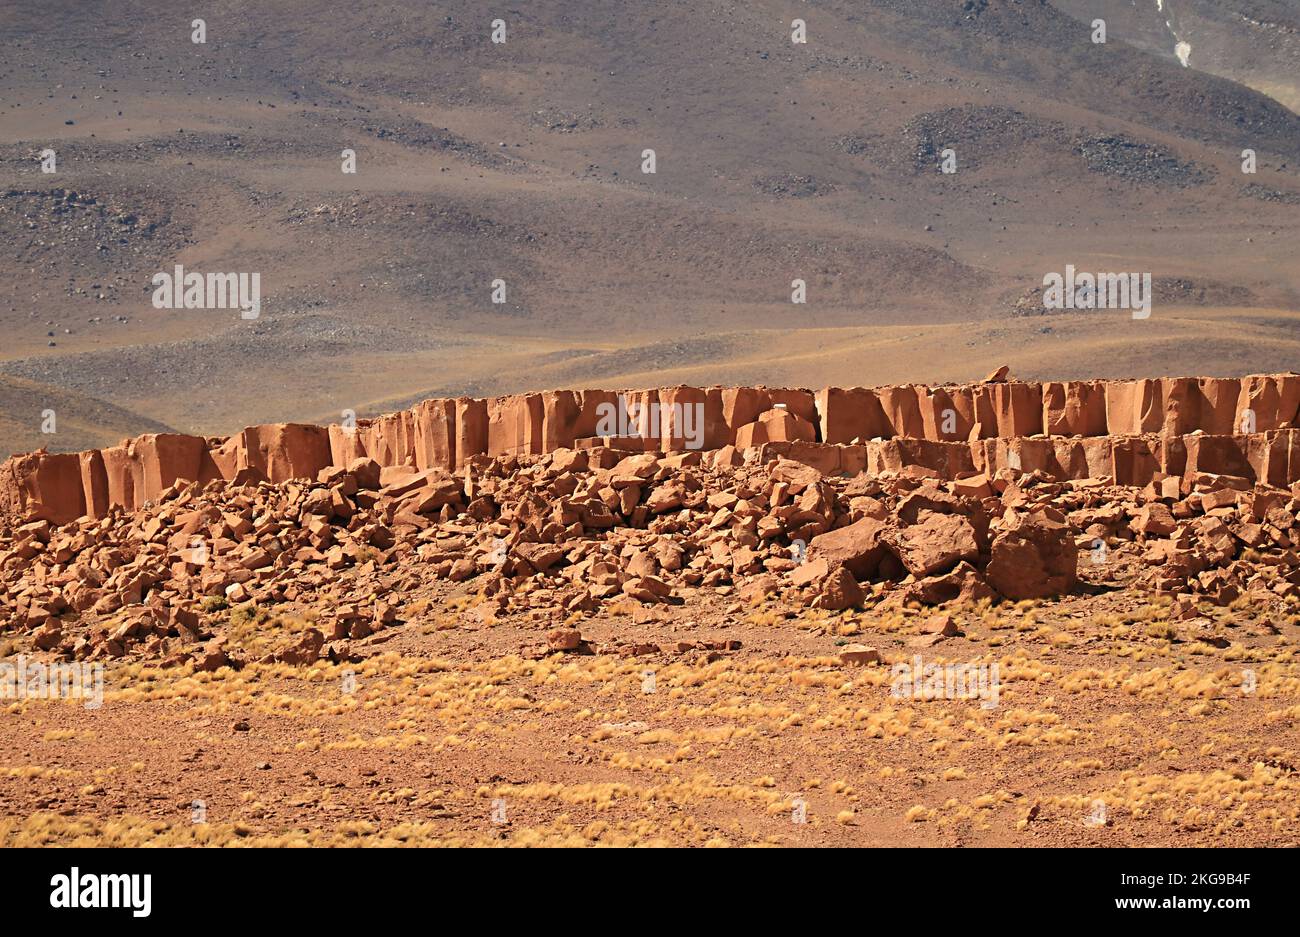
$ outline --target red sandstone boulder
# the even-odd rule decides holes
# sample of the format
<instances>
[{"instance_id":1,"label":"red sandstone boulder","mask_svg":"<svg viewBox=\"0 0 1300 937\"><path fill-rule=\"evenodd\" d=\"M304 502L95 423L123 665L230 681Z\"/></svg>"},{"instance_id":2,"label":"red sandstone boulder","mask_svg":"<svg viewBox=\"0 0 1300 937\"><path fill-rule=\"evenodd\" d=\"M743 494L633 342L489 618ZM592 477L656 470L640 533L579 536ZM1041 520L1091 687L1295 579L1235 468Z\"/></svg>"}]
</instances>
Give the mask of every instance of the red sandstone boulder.
<instances>
[{"instance_id":1,"label":"red sandstone boulder","mask_svg":"<svg viewBox=\"0 0 1300 937\"><path fill-rule=\"evenodd\" d=\"M824 561L828 570L833 572L844 566L858 580L870 579L876 572L881 561L890 551L883 538L888 528L883 521L868 517L848 525L814 537L808 547L808 563Z\"/></svg>"},{"instance_id":2,"label":"red sandstone boulder","mask_svg":"<svg viewBox=\"0 0 1300 937\"><path fill-rule=\"evenodd\" d=\"M622 585L623 593L643 603L649 604L670 602L672 598L671 586L659 578L651 576L644 576L630 579Z\"/></svg>"},{"instance_id":3,"label":"red sandstone boulder","mask_svg":"<svg viewBox=\"0 0 1300 937\"><path fill-rule=\"evenodd\" d=\"M1077 581L1078 549L1069 525L1053 519L1042 513L1035 512L1016 516L1011 524L998 532L991 545L991 558L985 571L989 583L1004 597L1014 600L1051 597L1069 592Z\"/></svg>"},{"instance_id":4,"label":"red sandstone boulder","mask_svg":"<svg viewBox=\"0 0 1300 937\"><path fill-rule=\"evenodd\" d=\"M216 637L207 642L200 650L196 652L193 659L196 671L211 672L227 665L230 661L226 649L226 643L224 637Z\"/></svg>"},{"instance_id":5,"label":"red sandstone boulder","mask_svg":"<svg viewBox=\"0 0 1300 937\"><path fill-rule=\"evenodd\" d=\"M840 567L823 580L815 603L817 607L833 611L837 611L859 606L864 602L864 595L858 583L845 567Z\"/></svg>"},{"instance_id":6,"label":"red sandstone boulder","mask_svg":"<svg viewBox=\"0 0 1300 937\"><path fill-rule=\"evenodd\" d=\"M970 564L963 561L953 570L943 575L928 577L907 587L903 596L905 602L914 602L925 605L939 605L949 602L969 603L987 599L994 599L998 596L988 584L983 575Z\"/></svg>"},{"instance_id":7,"label":"red sandstone boulder","mask_svg":"<svg viewBox=\"0 0 1300 937\"><path fill-rule=\"evenodd\" d=\"M557 544L543 543L520 543L515 546L514 550L515 554L525 560L537 571L544 572L548 570L565 557L565 549Z\"/></svg>"},{"instance_id":8,"label":"red sandstone boulder","mask_svg":"<svg viewBox=\"0 0 1300 937\"><path fill-rule=\"evenodd\" d=\"M887 540L908 571L918 578L949 571L961 560L975 560L979 555L975 531L966 517L955 514L945 514L921 509L916 523L889 534Z\"/></svg>"},{"instance_id":9,"label":"red sandstone boulder","mask_svg":"<svg viewBox=\"0 0 1300 937\"><path fill-rule=\"evenodd\" d=\"M842 665L863 666L870 664L881 663L881 656L878 649L866 645L854 643L843 647L839 654L839 660Z\"/></svg>"},{"instance_id":10,"label":"red sandstone boulder","mask_svg":"<svg viewBox=\"0 0 1300 937\"><path fill-rule=\"evenodd\" d=\"M763 413L757 421L742 426L736 433L736 447L741 449L756 447L769 442L791 442L795 441L816 442L816 430L812 423L783 408L777 408Z\"/></svg>"},{"instance_id":11,"label":"red sandstone boulder","mask_svg":"<svg viewBox=\"0 0 1300 937\"><path fill-rule=\"evenodd\" d=\"M63 637L60 625L57 619L48 619L32 633L33 643L39 650L50 650L59 644Z\"/></svg>"},{"instance_id":12,"label":"red sandstone boulder","mask_svg":"<svg viewBox=\"0 0 1300 937\"><path fill-rule=\"evenodd\" d=\"M347 471L355 477L357 486L362 489L376 491L380 489L381 467L374 459L363 457L352 460L347 466Z\"/></svg>"},{"instance_id":13,"label":"red sandstone boulder","mask_svg":"<svg viewBox=\"0 0 1300 937\"><path fill-rule=\"evenodd\" d=\"M569 651L578 649L583 641L580 631L573 629L557 629L548 633L547 638L548 649L556 651Z\"/></svg>"},{"instance_id":14,"label":"red sandstone boulder","mask_svg":"<svg viewBox=\"0 0 1300 937\"><path fill-rule=\"evenodd\" d=\"M314 663L319 657L324 643L324 638L321 632L314 628L308 628L295 643L280 651L276 656L279 661L291 665L302 665Z\"/></svg>"}]
</instances>

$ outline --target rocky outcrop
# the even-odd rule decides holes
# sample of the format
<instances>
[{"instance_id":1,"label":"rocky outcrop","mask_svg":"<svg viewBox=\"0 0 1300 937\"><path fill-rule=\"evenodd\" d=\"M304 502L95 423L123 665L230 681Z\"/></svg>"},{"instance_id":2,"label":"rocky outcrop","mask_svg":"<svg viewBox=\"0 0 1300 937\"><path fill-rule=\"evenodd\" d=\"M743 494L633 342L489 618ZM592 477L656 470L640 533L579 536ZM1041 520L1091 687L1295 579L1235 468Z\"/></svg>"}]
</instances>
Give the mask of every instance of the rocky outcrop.
<instances>
[{"instance_id":1,"label":"rocky outcrop","mask_svg":"<svg viewBox=\"0 0 1300 937\"><path fill-rule=\"evenodd\" d=\"M1284 487L1193 469L1136 487L1099 479L1055 480L1043 471L1008 468L947 481L925 466L829 473L776 451L839 452L857 448L784 441L748 449L660 454L592 447L541 454L472 455L455 475L442 467L384 466L368 455L320 468L314 477L274 483L254 476L291 473L323 458L321 435L301 429L238 436L216 468L249 474L244 483L179 481L154 491L162 475L141 460L152 456L170 472L203 471L205 446L137 441L109 457L148 498L141 508L58 525L39 519L0 529L0 636L66 659L141 657L210 670L256 661L301 666L350 660L400 626L402 598L434 581L473 582L463 614L470 628L516 613L552 632L542 653L594 653L573 623L606 607L637 611L734 594L733 614L769 598L829 615L867 609L1044 599L1088 588L1136 588L1208 604L1228 605L1247 595L1266 602L1300 600L1300 484ZM312 607L312 626L287 629L276 645L242 639L214 624L213 611L228 606L263 609ZM62 455L28 492L33 501L80 492L82 458ZM956 636L951 619L941 616L914 639L927 645ZM1213 454L1192 444L1183 461L1194 465Z\"/></svg>"},{"instance_id":2,"label":"rocky outcrop","mask_svg":"<svg viewBox=\"0 0 1300 937\"><path fill-rule=\"evenodd\" d=\"M373 458L382 468L461 471L477 457L533 456L564 449L602 448L636 452L705 451L758 449L812 466L826 474L892 471L948 479L995 474L1002 469L1043 473L1057 479L1109 478L1120 484L1142 486L1159 477L1209 473L1284 486L1300 480L1300 374L1260 375L1238 379L1168 378L1128 381L1018 382L1001 375L984 383L938 387L827 388L820 391L758 387L671 387L640 391L564 390L490 398L435 399L350 426L256 425L224 439L152 433L115 446L76 454L33 453L8 459L0 468L0 512L13 519L65 523L83 516L103 518L115 507L135 511L179 481L275 482L316 476L322 468L346 466L358 457Z\"/></svg>"}]
</instances>

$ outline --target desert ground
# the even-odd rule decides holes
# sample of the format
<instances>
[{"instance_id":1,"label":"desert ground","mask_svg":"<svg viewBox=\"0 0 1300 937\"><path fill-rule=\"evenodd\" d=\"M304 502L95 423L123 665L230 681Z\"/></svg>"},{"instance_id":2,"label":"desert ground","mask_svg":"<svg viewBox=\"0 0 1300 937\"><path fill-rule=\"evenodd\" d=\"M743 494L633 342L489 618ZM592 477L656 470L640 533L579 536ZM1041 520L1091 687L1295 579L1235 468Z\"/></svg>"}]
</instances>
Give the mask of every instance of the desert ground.
<instances>
[{"instance_id":1,"label":"desert ground","mask_svg":"<svg viewBox=\"0 0 1300 937\"><path fill-rule=\"evenodd\" d=\"M837 441L772 398L702 454L599 438L520 447L490 442L441 466L379 443L295 473L283 425L389 415L421 403L569 389L938 386L1059 382L1263 374L1292 387L1300 336L1300 0L761 0L676 4L395 0L381 6L216 0L193 12L150 0L97 6L54 0L6 8L0 30L0 455L123 452L102 490L76 483L85 517L56 504L46 456L0 468L0 666L95 665L103 683L95 703L17 694L0 700L0 846L1300 846L1300 450L1295 406L1265 427L1239 428L1255 397L1225 397L1229 429L1146 427L1058 433L975 429L956 469L890 441L917 438L899 427ZM1045 307L1043 276L1066 268L1151 274L1152 315ZM260 273L261 310L155 308L152 276L175 267ZM1105 466L1061 472L1004 460L1010 444L1105 439ZM205 476L158 469L125 440L182 437L208 458L228 436L232 462ZM901 678L921 664L995 677L996 701ZM1240 464L1184 468L1172 450L1222 436ZM1119 449L1146 433L1154 469L1134 479ZM264 424L262 462L237 434Z\"/></svg>"},{"instance_id":2,"label":"desert ground","mask_svg":"<svg viewBox=\"0 0 1300 937\"><path fill-rule=\"evenodd\" d=\"M945 643L938 661L1003 661L1000 707L990 712L969 701L892 699L890 670L844 665L837 655L846 643L867 642L902 662L925 617L906 613L829 615L711 595L666 615L612 609L581 624L592 641L655 644L659 650L626 657L604 654L530 660L520 652L542 639L544 625L524 620L475 628L457 610L473 597L433 588L402 609L409 621L355 664L257 665L208 673L131 663L110 667L103 710L88 712L75 703L26 703L7 710L0 840L6 845L299 845L1295 846L1300 840L1296 771L1297 621L1296 609L1249 603L1186 623L1171 619L1169 604L1128 598L953 610L966 636ZM303 622L279 616L255 625L245 616L234 623L266 640L288 639ZM1257 673L1255 693L1241 690L1245 670Z\"/></svg>"}]
</instances>

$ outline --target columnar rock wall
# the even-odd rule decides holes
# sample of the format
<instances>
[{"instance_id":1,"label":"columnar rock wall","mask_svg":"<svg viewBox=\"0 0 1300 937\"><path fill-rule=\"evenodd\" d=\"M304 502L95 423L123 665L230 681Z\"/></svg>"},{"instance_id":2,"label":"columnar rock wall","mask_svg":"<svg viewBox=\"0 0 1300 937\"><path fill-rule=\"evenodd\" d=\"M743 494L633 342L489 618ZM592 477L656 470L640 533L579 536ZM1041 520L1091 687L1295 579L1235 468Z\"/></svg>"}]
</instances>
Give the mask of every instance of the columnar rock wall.
<instances>
[{"instance_id":1,"label":"columnar rock wall","mask_svg":"<svg viewBox=\"0 0 1300 937\"><path fill-rule=\"evenodd\" d=\"M1121 484L1145 485L1155 477L1215 472L1286 486L1300 479L1300 374L1232 378L1167 378L1126 381L1023 382L1005 381L938 387L827 388L819 391L757 387L673 387L638 391L564 390L489 398L431 399L406 410L359 422L355 428L280 423L250 427L228 438L149 433L113 447L70 454L35 453L12 457L0 467L0 512L63 523L84 515L103 517L114 505L134 510L179 480L281 481L314 477L323 469L366 456L386 467L457 470L475 455L539 455L556 449L608 445L617 448L682 449L689 435L705 450L767 446L831 473L894 470L916 465L948 478L1003 469L1040 470L1062 478L1111 477ZM642 429L642 438L600 436L602 416L621 399L634 414L659 404L659 422ZM680 406L701 405L703 425L680 425Z\"/></svg>"}]
</instances>

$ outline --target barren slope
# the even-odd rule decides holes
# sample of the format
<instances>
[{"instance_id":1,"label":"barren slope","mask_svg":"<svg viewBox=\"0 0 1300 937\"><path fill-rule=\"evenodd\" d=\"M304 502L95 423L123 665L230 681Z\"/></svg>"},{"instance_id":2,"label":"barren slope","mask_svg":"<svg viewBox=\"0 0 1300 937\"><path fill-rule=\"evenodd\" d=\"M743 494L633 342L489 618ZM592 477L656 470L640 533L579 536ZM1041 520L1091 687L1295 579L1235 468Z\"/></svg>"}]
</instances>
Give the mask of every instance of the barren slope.
<instances>
[{"instance_id":1,"label":"barren slope","mask_svg":"<svg viewBox=\"0 0 1300 937\"><path fill-rule=\"evenodd\" d=\"M443 10L412 1L321 13L304 0L214 5L207 11L208 43L190 43L188 19L151 3L120 3L108 18L69 1L13 12L0 30L6 52L0 71L0 321L8 333L0 372L102 400L188 432L221 433L264 420L336 418L431 394L489 393L563 385L778 381L793 384L977 377L989 358L1014 361L1020 373L1147 375L1172 372L1243 373L1289 367L1300 273L1293 247L1300 201L1300 117L1221 68L1184 68L1119 1L1105 5L1112 41L1093 46L1074 5L1012 0L826 0L801 6L809 43L790 43L790 9L774 0L625 9L590 3L541 3L505 13L480 0ZM1019 301L1067 263L1084 270L1150 271L1161 284L1152 320L1132 322L1123 311L1027 322L1014 316ZM261 271L262 318L247 323L233 310L154 310L148 279L178 262L195 271ZM1285 6L1235 0L1232 15L1277 24L1250 81L1279 83L1294 58ZM35 157L47 146L58 151L58 173L42 175ZM1239 152L1257 149L1259 174L1242 176ZM956 175L936 171L945 147L957 151ZM339 172L343 148L357 151L358 173ZM808 303L789 302L793 279L807 281ZM506 18L507 43L490 42L490 22ZM643 149L656 150L657 173L640 172ZM506 281L507 302L491 302L491 281ZM0 451L25 446L6 434Z\"/></svg>"}]
</instances>

